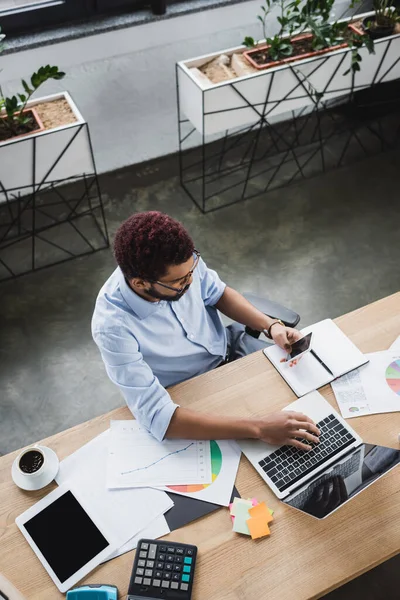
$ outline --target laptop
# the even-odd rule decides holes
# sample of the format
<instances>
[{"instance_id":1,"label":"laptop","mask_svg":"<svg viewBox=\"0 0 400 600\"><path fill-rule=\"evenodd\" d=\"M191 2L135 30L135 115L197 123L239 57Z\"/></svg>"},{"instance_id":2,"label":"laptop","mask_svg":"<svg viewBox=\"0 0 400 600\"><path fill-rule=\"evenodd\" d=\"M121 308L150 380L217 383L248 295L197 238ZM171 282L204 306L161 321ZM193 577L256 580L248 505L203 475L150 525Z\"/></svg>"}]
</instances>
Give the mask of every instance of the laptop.
<instances>
[{"instance_id":1,"label":"laptop","mask_svg":"<svg viewBox=\"0 0 400 600\"><path fill-rule=\"evenodd\" d=\"M273 446L260 441L249 440L237 441L245 455L276 496L286 504L319 519L326 517L397 465L400 461L400 450L364 443L360 436L348 425L323 397L320 393L315 391L288 405L284 410L302 412L314 420L321 433L319 444L313 444L305 440L300 440L312 446L312 450L306 452L290 446Z\"/></svg>"}]
</instances>

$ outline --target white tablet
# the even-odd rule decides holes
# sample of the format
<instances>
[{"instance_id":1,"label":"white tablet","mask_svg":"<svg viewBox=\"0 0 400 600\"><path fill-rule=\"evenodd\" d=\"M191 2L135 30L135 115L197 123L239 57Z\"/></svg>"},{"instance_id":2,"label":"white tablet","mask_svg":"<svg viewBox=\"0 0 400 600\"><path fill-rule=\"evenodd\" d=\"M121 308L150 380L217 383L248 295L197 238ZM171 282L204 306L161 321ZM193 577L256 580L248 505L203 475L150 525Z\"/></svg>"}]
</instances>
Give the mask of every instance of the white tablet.
<instances>
[{"instance_id":1,"label":"white tablet","mask_svg":"<svg viewBox=\"0 0 400 600\"><path fill-rule=\"evenodd\" d=\"M76 490L72 491L68 485L62 485L15 519L16 523L59 590L64 593L79 581L103 561L118 548L118 544L108 526L99 524L91 515L79 498Z\"/></svg>"}]
</instances>

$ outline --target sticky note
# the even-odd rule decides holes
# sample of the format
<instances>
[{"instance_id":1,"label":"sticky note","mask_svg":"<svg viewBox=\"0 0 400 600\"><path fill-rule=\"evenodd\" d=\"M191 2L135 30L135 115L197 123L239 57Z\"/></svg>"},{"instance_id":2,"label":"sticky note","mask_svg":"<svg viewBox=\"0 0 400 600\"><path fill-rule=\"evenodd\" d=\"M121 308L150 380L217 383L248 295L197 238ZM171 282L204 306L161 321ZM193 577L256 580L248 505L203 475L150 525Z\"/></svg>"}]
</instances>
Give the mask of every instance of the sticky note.
<instances>
[{"instance_id":1,"label":"sticky note","mask_svg":"<svg viewBox=\"0 0 400 600\"><path fill-rule=\"evenodd\" d=\"M255 518L262 518L265 522L267 524L273 521L273 518L268 508L265 503L266 502L261 502L261 503L253 507L248 510L250 517Z\"/></svg>"},{"instance_id":2,"label":"sticky note","mask_svg":"<svg viewBox=\"0 0 400 600\"><path fill-rule=\"evenodd\" d=\"M234 520L233 527L233 531L237 533L245 534L246 535L250 535L249 527L248 526L246 522L246 517L238 516L236 516Z\"/></svg>"},{"instance_id":3,"label":"sticky note","mask_svg":"<svg viewBox=\"0 0 400 600\"><path fill-rule=\"evenodd\" d=\"M264 516L257 517L253 517L247 520L246 524L247 524L252 539L257 539L265 536L270 535L270 530L265 520Z\"/></svg>"},{"instance_id":4,"label":"sticky note","mask_svg":"<svg viewBox=\"0 0 400 600\"><path fill-rule=\"evenodd\" d=\"M237 498L235 498L230 511L232 516L237 516L238 512L242 511L244 508L247 512L247 510L252 507L252 505L251 501L246 500Z\"/></svg>"}]
</instances>

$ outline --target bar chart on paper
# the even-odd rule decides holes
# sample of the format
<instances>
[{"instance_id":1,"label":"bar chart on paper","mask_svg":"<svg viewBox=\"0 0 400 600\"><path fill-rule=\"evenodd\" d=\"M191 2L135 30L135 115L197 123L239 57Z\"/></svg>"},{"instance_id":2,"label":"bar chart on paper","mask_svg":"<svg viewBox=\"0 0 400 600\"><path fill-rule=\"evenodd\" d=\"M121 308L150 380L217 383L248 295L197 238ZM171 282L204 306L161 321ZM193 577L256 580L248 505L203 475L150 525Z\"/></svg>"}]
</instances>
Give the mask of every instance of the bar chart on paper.
<instances>
[{"instance_id":1,"label":"bar chart on paper","mask_svg":"<svg viewBox=\"0 0 400 600\"><path fill-rule=\"evenodd\" d=\"M125 421L111 421L110 432L110 439L107 470L107 488L112 489L134 487L158 487L168 485L209 484L212 482L210 441L170 440L159 442L145 430L141 428L137 421Z\"/></svg>"}]
</instances>

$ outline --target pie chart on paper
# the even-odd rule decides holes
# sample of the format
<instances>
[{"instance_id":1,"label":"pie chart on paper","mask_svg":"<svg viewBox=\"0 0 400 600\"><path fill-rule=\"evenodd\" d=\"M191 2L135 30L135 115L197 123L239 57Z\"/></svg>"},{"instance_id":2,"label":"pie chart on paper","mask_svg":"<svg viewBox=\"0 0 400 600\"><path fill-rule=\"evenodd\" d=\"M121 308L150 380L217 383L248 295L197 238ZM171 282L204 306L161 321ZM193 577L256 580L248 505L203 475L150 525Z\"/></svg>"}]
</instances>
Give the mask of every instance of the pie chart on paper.
<instances>
[{"instance_id":1,"label":"pie chart on paper","mask_svg":"<svg viewBox=\"0 0 400 600\"><path fill-rule=\"evenodd\" d=\"M221 450L217 442L213 440L210 443L211 465L212 475L212 482L214 482L218 476L221 470L222 462L222 455ZM167 486L169 490L184 493L193 493L198 492L206 488L212 484L192 484L190 485L183 485ZM400 377L400 370L399 375ZM400 384L400 378L399 381Z\"/></svg>"},{"instance_id":2,"label":"pie chart on paper","mask_svg":"<svg viewBox=\"0 0 400 600\"><path fill-rule=\"evenodd\" d=\"M393 392L400 397L400 359L399 359L392 362L387 368L385 373L385 377L388 385Z\"/></svg>"}]
</instances>

